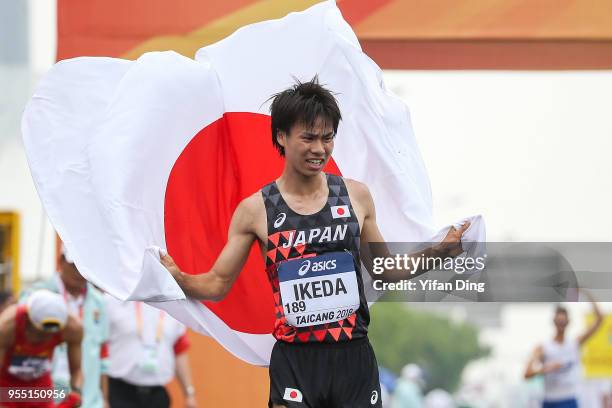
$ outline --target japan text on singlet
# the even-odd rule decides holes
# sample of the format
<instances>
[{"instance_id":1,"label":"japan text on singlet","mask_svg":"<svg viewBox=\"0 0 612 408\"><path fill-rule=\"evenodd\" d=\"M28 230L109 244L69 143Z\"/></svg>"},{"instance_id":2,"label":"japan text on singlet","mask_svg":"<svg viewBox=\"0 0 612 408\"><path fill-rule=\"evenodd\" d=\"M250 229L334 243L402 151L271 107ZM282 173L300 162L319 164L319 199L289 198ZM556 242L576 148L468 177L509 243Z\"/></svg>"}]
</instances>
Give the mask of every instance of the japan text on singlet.
<instances>
[{"instance_id":1,"label":"japan text on singlet","mask_svg":"<svg viewBox=\"0 0 612 408\"><path fill-rule=\"evenodd\" d=\"M266 253L266 270L273 289L276 317L273 335L278 340L293 343L336 343L366 337L369 320L369 311L365 297L359 259L360 230L358 220L351 205L346 185L341 177L326 173L329 194L326 204L320 211L310 215L302 215L293 211L283 199L275 182L269 184L261 189L266 209L268 234Z\"/></svg>"}]
</instances>

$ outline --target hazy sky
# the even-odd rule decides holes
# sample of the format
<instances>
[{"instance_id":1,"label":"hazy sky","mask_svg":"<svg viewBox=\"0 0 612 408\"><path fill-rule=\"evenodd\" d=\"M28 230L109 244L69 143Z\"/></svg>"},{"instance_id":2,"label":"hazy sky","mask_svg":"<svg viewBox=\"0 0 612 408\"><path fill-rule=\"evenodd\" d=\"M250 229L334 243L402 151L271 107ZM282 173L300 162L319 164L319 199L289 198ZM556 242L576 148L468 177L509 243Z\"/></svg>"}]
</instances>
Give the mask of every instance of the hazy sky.
<instances>
[{"instance_id":1,"label":"hazy sky","mask_svg":"<svg viewBox=\"0 0 612 408\"><path fill-rule=\"evenodd\" d=\"M422 71L392 71L385 74L386 84L406 101L411 110L415 133L431 178L436 218L441 224L470 213L481 213L486 217L488 240L540 240L567 241L612 240L612 217L607 213L612 206L612 162L609 158L612 143L612 71L587 72L453 71L428 72Z\"/></svg>"}]
</instances>

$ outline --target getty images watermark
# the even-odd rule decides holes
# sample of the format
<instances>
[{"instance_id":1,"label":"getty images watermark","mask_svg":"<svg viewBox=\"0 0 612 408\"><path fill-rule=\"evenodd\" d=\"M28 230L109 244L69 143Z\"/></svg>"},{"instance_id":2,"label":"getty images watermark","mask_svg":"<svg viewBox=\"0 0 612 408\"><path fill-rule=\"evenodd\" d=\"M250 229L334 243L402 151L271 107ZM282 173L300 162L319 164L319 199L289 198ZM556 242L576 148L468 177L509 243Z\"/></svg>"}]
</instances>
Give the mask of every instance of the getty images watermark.
<instances>
[{"instance_id":1,"label":"getty images watermark","mask_svg":"<svg viewBox=\"0 0 612 408\"><path fill-rule=\"evenodd\" d=\"M438 271L453 272L459 275L469 272L482 272L486 267L486 254L479 256L442 257L428 256L424 254L396 254L391 256L373 258L372 267L372 273L381 278L372 280L372 287L377 291L442 291L446 292L461 291L484 293L487 282L475 282L468 279L454 279L450 281L443 281L433 277L415 280L406 278L394 281L392 275L399 276L403 275L412 277L419 274L434 270Z\"/></svg>"},{"instance_id":2,"label":"getty images watermark","mask_svg":"<svg viewBox=\"0 0 612 408\"><path fill-rule=\"evenodd\" d=\"M552 302L581 301L577 289L584 288L594 292L600 301L612 301L612 242L480 242L462 243L463 252L457 256L436 256L436 243L417 243L393 242L389 243L370 243L363 253L364 266L371 274L363 274L367 301L434 302L458 301L479 302Z\"/></svg>"}]
</instances>

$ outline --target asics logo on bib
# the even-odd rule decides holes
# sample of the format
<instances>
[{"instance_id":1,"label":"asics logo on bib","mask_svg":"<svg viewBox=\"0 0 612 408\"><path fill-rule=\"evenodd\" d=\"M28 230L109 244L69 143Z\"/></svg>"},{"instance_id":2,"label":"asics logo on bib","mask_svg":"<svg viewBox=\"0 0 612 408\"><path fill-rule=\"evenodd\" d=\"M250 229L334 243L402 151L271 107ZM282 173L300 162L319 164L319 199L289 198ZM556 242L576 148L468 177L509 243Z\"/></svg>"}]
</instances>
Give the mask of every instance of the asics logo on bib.
<instances>
[{"instance_id":1,"label":"asics logo on bib","mask_svg":"<svg viewBox=\"0 0 612 408\"><path fill-rule=\"evenodd\" d=\"M279 228L284 222L286 218L286 213L283 212L279 214L278 215L274 223L274 228Z\"/></svg>"},{"instance_id":2,"label":"asics logo on bib","mask_svg":"<svg viewBox=\"0 0 612 408\"><path fill-rule=\"evenodd\" d=\"M305 260L302 264L298 270L299 276L304 276L310 271L316 272L335 269L336 267L336 260L332 258L332 260L313 262L309 260Z\"/></svg>"},{"instance_id":3,"label":"asics logo on bib","mask_svg":"<svg viewBox=\"0 0 612 408\"><path fill-rule=\"evenodd\" d=\"M335 227L329 226L322 228L313 228L309 230L291 231L289 233L288 241L281 246L284 248L288 248L313 243L335 242L344 240L346 235L348 226L345 224L343 225L336 225Z\"/></svg>"}]
</instances>

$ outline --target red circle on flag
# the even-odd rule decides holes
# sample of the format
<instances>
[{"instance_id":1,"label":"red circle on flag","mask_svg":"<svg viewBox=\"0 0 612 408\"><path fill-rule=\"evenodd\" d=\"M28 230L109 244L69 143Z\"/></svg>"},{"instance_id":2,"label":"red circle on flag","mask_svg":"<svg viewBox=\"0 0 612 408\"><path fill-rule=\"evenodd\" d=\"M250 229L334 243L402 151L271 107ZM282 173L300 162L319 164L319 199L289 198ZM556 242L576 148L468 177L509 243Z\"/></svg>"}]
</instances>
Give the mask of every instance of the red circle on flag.
<instances>
[{"instance_id":1,"label":"red circle on flag","mask_svg":"<svg viewBox=\"0 0 612 408\"><path fill-rule=\"evenodd\" d=\"M343 208L338 208L337 211L338 215L343 215L345 211L344 210Z\"/></svg>"},{"instance_id":2,"label":"red circle on flag","mask_svg":"<svg viewBox=\"0 0 612 408\"><path fill-rule=\"evenodd\" d=\"M297 396L298 395L296 391L291 391L290 394L290 398L295 399Z\"/></svg>"},{"instance_id":3,"label":"red circle on flag","mask_svg":"<svg viewBox=\"0 0 612 408\"><path fill-rule=\"evenodd\" d=\"M241 112L226 114L197 133L185 148L174 165L168 180L165 197L164 220L166 243L169 253L183 272L194 274L204 273L210 270L227 241L227 233L232 215L239 202L282 174L284 162L272 145L270 133L270 119L269 115ZM258 244L252 247L244 267L229 293L223 301L217 303L205 302L207 307L233 329L242 332L258 334L267 334L272 332L275 314L271 287L265 272L265 264ZM331 158L324 171L340 175L339 169Z\"/></svg>"}]
</instances>

